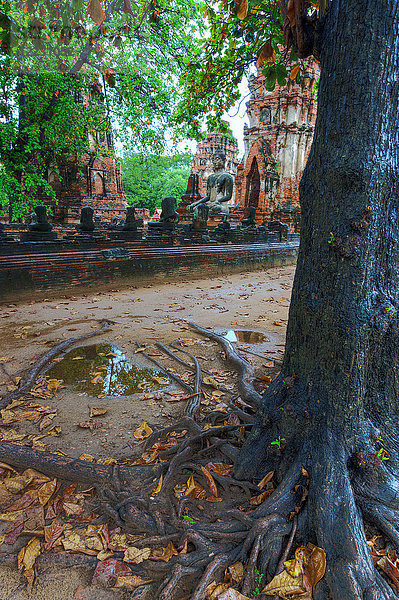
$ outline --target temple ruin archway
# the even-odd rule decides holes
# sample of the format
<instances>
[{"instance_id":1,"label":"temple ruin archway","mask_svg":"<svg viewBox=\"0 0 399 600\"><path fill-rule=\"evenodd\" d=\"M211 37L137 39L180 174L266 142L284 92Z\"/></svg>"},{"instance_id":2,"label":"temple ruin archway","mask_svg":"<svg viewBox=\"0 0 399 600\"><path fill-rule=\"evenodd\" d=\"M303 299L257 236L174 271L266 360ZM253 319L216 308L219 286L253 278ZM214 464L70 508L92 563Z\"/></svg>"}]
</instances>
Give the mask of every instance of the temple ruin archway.
<instances>
[{"instance_id":1,"label":"temple ruin archway","mask_svg":"<svg viewBox=\"0 0 399 600\"><path fill-rule=\"evenodd\" d=\"M259 203L260 187L260 176L257 158L255 156L252 161L250 170L247 175L247 181L245 203L245 208L252 206L258 208Z\"/></svg>"}]
</instances>

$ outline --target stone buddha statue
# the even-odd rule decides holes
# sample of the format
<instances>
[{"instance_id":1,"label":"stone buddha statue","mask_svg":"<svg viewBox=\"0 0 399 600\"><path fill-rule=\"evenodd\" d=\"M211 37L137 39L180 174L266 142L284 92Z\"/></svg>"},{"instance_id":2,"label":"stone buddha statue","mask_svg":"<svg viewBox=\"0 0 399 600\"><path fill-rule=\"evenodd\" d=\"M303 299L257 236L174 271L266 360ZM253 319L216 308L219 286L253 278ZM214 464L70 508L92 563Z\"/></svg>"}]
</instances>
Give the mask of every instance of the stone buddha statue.
<instances>
[{"instance_id":1,"label":"stone buddha statue","mask_svg":"<svg viewBox=\"0 0 399 600\"><path fill-rule=\"evenodd\" d=\"M229 208L228 203L232 197L234 181L232 176L224 169L226 159L225 155L221 150L217 150L213 155L212 159L214 171L207 179L207 194L199 200L189 205L187 208L190 212L194 212L199 205L203 204L207 204L209 208L209 214L222 214L225 221L228 221L229 213Z\"/></svg>"},{"instance_id":2,"label":"stone buddha statue","mask_svg":"<svg viewBox=\"0 0 399 600\"><path fill-rule=\"evenodd\" d=\"M34 232L47 233L52 231L52 225L48 222L47 215L47 210L46 206L42 205L37 205L39 206L34 207L34 212L31 216L31 222L29 225L29 231Z\"/></svg>"}]
</instances>

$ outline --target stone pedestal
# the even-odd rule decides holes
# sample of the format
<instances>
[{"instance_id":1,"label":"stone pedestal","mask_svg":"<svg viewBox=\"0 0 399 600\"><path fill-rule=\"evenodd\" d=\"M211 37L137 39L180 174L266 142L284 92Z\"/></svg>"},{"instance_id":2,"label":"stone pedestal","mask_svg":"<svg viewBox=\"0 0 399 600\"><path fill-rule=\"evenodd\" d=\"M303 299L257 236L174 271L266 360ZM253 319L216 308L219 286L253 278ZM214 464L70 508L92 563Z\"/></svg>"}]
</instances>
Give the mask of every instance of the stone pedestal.
<instances>
[{"instance_id":1,"label":"stone pedestal","mask_svg":"<svg viewBox=\"0 0 399 600\"><path fill-rule=\"evenodd\" d=\"M183 223L192 222L192 213L188 213L187 206L197 201L202 197L198 190L199 186L199 179L197 174L192 174L189 176L188 183L186 193L181 197L181 201L178 206L177 211L179 214L179 222Z\"/></svg>"},{"instance_id":2,"label":"stone pedestal","mask_svg":"<svg viewBox=\"0 0 399 600\"><path fill-rule=\"evenodd\" d=\"M53 241L57 239L57 234L51 231L47 232L33 231L29 231L21 234L20 239L21 242L38 242Z\"/></svg>"},{"instance_id":3,"label":"stone pedestal","mask_svg":"<svg viewBox=\"0 0 399 600\"><path fill-rule=\"evenodd\" d=\"M142 228L134 230L116 230L108 232L108 237L113 240L130 241L138 241L142 240Z\"/></svg>"},{"instance_id":4,"label":"stone pedestal","mask_svg":"<svg viewBox=\"0 0 399 600\"><path fill-rule=\"evenodd\" d=\"M210 242L210 237L208 228L200 228L194 229L194 228L186 231L184 235L184 242L187 243L202 244Z\"/></svg>"}]
</instances>

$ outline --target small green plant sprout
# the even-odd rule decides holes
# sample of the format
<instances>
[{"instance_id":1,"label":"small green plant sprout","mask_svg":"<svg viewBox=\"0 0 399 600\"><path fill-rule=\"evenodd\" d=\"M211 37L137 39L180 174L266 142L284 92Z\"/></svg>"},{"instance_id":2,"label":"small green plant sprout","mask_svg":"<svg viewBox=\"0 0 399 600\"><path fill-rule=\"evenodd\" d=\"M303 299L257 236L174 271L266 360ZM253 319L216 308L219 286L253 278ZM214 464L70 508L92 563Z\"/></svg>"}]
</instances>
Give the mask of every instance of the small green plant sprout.
<instances>
[{"instance_id":1,"label":"small green plant sprout","mask_svg":"<svg viewBox=\"0 0 399 600\"><path fill-rule=\"evenodd\" d=\"M330 237L328 241L329 244L331 244L335 241L335 237L333 233L331 231L330 233Z\"/></svg>"},{"instance_id":2,"label":"small green plant sprout","mask_svg":"<svg viewBox=\"0 0 399 600\"><path fill-rule=\"evenodd\" d=\"M256 586L255 587L253 591L253 595L256 596L260 594L261 592L260 588L262 580L262 579L264 576L264 574L259 572L258 568L257 570L256 568L254 571L255 576L254 578Z\"/></svg>"},{"instance_id":3,"label":"small green plant sprout","mask_svg":"<svg viewBox=\"0 0 399 600\"><path fill-rule=\"evenodd\" d=\"M386 451L382 448L381 447L375 455L376 459L377 459L381 462L385 460L389 460L389 456L386 455Z\"/></svg>"},{"instance_id":4,"label":"small green plant sprout","mask_svg":"<svg viewBox=\"0 0 399 600\"><path fill-rule=\"evenodd\" d=\"M194 524L195 523L194 518L193 520L190 516L184 515L183 518L185 520L192 524Z\"/></svg>"},{"instance_id":5,"label":"small green plant sprout","mask_svg":"<svg viewBox=\"0 0 399 600\"><path fill-rule=\"evenodd\" d=\"M272 441L271 444L273 446L277 446L279 450L280 450L282 446L286 441L286 439L279 436L276 440Z\"/></svg>"},{"instance_id":6,"label":"small green plant sprout","mask_svg":"<svg viewBox=\"0 0 399 600\"><path fill-rule=\"evenodd\" d=\"M390 305L384 309L385 314L389 315L390 316L394 316L397 312L397 310L391 305Z\"/></svg>"}]
</instances>

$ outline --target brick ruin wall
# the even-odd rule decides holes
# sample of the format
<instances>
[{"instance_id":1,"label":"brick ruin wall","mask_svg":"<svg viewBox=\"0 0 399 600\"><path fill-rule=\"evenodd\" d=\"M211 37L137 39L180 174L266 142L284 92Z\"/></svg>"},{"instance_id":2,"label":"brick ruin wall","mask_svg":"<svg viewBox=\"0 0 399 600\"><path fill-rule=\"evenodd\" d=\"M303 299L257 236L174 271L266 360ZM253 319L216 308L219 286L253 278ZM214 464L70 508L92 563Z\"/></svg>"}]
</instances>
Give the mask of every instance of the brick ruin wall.
<instances>
[{"instance_id":1,"label":"brick ruin wall","mask_svg":"<svg viewBox=\"0 0 399 600\"><path fill-rule=\"evenodd\" d=\"M127 203L123 187L121 169L120 165L113 156L112 146L107 146L107 142L101 138L100 142L104 152L96 156L91 153L85 153L75 162L69 162L61 168L59 173L52 168L48 168L48 181L56 192L58 203L54 204L45 197L39 198L52 208L55 221L67 225L79 222L81 209L84 205L93 207L96 216L100 216L103 221L110 221L113 216L124 220Z\"/></svg>"}]
</instances>

